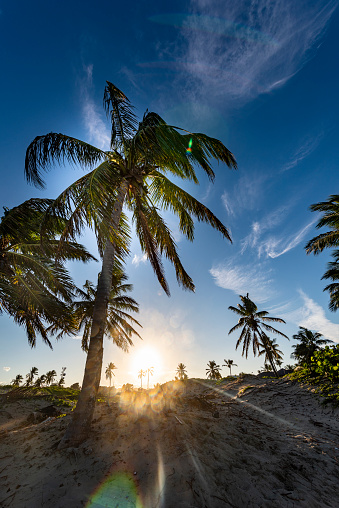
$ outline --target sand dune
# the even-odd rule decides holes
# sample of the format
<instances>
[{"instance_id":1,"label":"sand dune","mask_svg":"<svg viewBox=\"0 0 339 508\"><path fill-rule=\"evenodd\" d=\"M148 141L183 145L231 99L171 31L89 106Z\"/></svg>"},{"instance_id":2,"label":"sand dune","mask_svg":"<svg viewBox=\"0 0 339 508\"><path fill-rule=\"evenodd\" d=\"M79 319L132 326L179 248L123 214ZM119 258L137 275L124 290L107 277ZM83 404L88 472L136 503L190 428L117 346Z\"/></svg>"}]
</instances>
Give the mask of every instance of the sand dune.
<instances>
[{"instance_id":1,"label":"sand dune","mask_svg":"<svg viewBox=\"0 0 339 508\"><path fill-rule=\"evenodd\" d=\"M288 380L262 380L253 375L241 379L217 384L211 381L189 380L185 386L178 382L165 385L163 391L134 392L97 405L91 437L77 449L58 450L57 445L70 418L69 414L62 418L49 417L46 421L36 424L27 421L27 416L37 409L49 405L47 401L21 400L3 405L0 415L0 458L0 506L18 508L118 507L125 508L210 508L339 507L339 410L321 406L318 397L303 387Z\"/></svg>"}]
</instances>

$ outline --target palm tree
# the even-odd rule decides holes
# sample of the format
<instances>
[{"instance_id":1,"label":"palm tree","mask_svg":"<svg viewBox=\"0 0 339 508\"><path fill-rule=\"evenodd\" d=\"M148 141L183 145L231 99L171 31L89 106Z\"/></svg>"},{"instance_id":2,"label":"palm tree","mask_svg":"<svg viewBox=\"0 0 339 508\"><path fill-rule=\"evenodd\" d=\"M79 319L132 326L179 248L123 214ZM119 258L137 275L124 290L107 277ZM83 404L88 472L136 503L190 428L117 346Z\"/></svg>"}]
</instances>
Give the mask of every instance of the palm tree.
<instances>
[{"instance_id":1,"label":"palm tree","mask_svg":"<svg viewBox=\"0 0 339 508\"><path fill-rule=\"evenodd\" d=\"M19 387L21 382L22 382L23 378L24 377L20 374L16 376L15 379L12 380L11 384L16 387Z\"/></svg>"},{"instance_id":2,"label":"palm tree","mask_svg":"<svg viewBox=\"0 0 339 508\"><path fill-rule=\"evenodd\" d=\"M34 382L34 386L40 388L46 381L46 375L42 374L44 375L42 375L36 379L35 384Z\"/></svg>"},{"instance_id":3,"label":"palm tree","mask_svg":"<svg viewBox=\"0 0 339 508\"><path fill-rule=\"evenodd\" d=\"M149 375L153 375L154 368L153 367L149 367L147 370L147 389L149 389Z\"/></svg>"},{"instance_id":4,"label":"palm tree","mask_svg":"<svg viewBox=\"0 0 339 508\"><path fill-rule=\"evenodd\" d=\"M111 381L113 376L115 376L114 371L117 368L114 363L110 362L106 368L105 372L106 378L107 379L109 379L110 386L111 388Z\"/></svg>"},{"instance_id":5,"label":"palm tree","mask_svg":"<svg viewBox=\"0 0 339 508\"><path fill-rule=\"evenodd\" d=\"M61 387L65 384L66 368L67 367L62 367L60 378L58 384L59 387Z\"/></svg>"},{"instance_id":6,"label":"palm tree","mask_svg":"<svg viewBox=\"0 0 339 508\"><path fill-rule=\"evenodd\" d=\"M182 381L188 378L187 374L186 367L183 363L179 363L177 368L176 372L178 375L178 379Z\"/></svg>"},{"instance_id":7,"label":"palm tree","mask_svg":"<svg viewBox=\"0 0 339 508\"><path fill-rule=\"evenodd\" d=\"M56 371L54 369L50 371L49 371L46 373L45 382L47 386L53 383L54 380L57 375Z\"/></svg>"},{"instance_id":8,"label":"palm tree","mask_svg":"<svg viewBox=\"0 0 339 508\"><path fill-rule=\"evenodd\" d=\"M323 212L323 215L316 225L317 229L328 226L329 230L315 237L309 241L305 247L307 254L311 253L318 254L326 248L339 247L339 195L330 195L327 201L317 203L310 206L311 211Z\"/></svg>"},{"instance_id":9,"label":"palm tree","mask_svg":"<svg viewBox=\"0 0 339 508\"><path fill-rule=\"evenodd\" d=\"M319 350L324 345L333 342L333 341L326 339L321 339L322 334L318 332L314 332L304 327L300 326L297 334L293 335L293 339L301 342L293 346L294 350L290 357L297 360L300 364L304 363L309 364L313 355L315 351Z\"/></svg>"},{"instance_id":10,"label":"palm tree","mask_svg":"<svg viewBox=\"0 0 339 508\"><path fill-rule=\"evenodd\" d=\"M220 368L220 366L215 363L217 362L213 361L209 361L207 365L208 365L208 368L206 370L206 374L209 379L215 379L213 380L221 379Z\"/></svg>"},{"instance_id":11,"label":"palm tree","mask_svg":"<svg viewBox=\"0 0 339 508\"><path fill-rule=\"evenodd\" d=\"M338 310L339 306L339 251L337 248L332 254L332 258L335 260L327 263L327 270L321 279L328 279L333 281L325 287L323 291L329 291L330 297L329 308L332 312Z\"/></svg>"},{"instance_id":12,"label":"palm tree","mask_svg":"<svg viewBox=\"0 0 339 508\"><path fill-rule=\"evenodd\" d=\"M237 308L229 305L229 309L231 310L239 316L239 322L227 333L229 334L241 328L242 329L236 345L236 350L243 341L243 346L242 355L248 357L248 349L252 343L254 357L261 346L267 350L266 331L283 336L289 340L287 336L266 323L269 322L276 322L285 323L284 319L268 316L268 311L258 311L256 304L250 299L247 292L246 296L240 296L242 304L237 304ZM277 376L275 367L272 363L272 367Z\"/></svg>"},{"instance_id":13,"label":"palm tree","mask_svg":"<svg viewBox=\"0 0 339 508\"><path fill-rule=\"evenodd\" d=\"M55 259L59 242L55 238L62 230L62 220L56 217L50 220L50 230L42 245L39 229L42 216L53 201L45 199L31 199L10 210L5 208L5 213L0 222L0 308L10 315L16 323L25 327L29 344L35 348L37 335L39 333L45 343L52 348L49 335L58 332L58 337L65 333L75 333L72 315L69 307L75 287L62 263L69 259L80 259L84 262L94 258L81 246L71 241L60 253L58 263Z\"/></svg>"},{"instance_id":14,"label":"palm tree","mask_svg":"<svg viewBox=\"0 0 339 508\"><path fill-rule=\"evenodd\" d=\"M138 377L140 378L141 382L141 389L142 387L142 378L146 375L147 371L145 369L145 372L142 368L138 373Z\"/></svg>"},{"instance_id":15,"label":"palm tree","mask_svg":"<svg viewBox=\"0 0 339 508\"><path fill-rule=\"evenodd\" d=\"M38 368L36 367L32 367L30 371L26 376L26 386L30 386L32 384L34 377L38 375Z\"/></svg>"},{"instance_id":16,"label":"palm tree","mask_svg":"<svg viewBox=\"0 0 339 508\"><path fill-rule=\"evenodd\" d=\"M112 284L109 299L106 319L105 336L112 339L114 344L126 352L133 343L131 338L133 334L141 338L139 334L132 325L136 324L141 327L141 325L135 318L130 315L130 311L139 312L139 305L134 299L126 295L127 292L132 291L133 285L124 283L128 278L122 269L120 263L116 260L113 267ZM85 291L78 292L83 297L81 301L74 302L73 306L78 330L83 328L82 349L87 353L93 318L93 314L97 289L90 281L87 281L83 287Z\"/></svg>"},{"instance_id":17,"label":"palm tree","mask_svg":"<svg viewBox=\"0 0 339 508\"><path fill-rule=\"evenodd\" d=\"M283 356L282 351L278 349L278 345L275 339L270 339L264 334L262 338L263 342L263 349L259 352L259 356L265 355L264 360L266 366L268 361L270 364L272 369L277 376L277 372L276 365L281 367Z\"/></svg>"},{"instance_id":18,"label":"palm tree","mask_svg":"<svg viewBox=\"0 0 339 508\"><path fill-rule=\"evenodd\" d=\"M200 133L180 133L178 128L170 126L156 113L146 112L139 123L127 96L111 83L107 82L104 95L104 106L112 125L110 149L105 151L72 137L61 134L50 133L36 138L27 149L25 165L27 179L41 188L44 184L40 171L48 169L52 163L62 163L67 161L91 170L67 188L49 208L48 215L60 214L69 219L60 239L61 244L75 239L85 226L91 226L95 231L102 260L102 268L97 290L88 352L82 389L73 417L60 446L80 444L88 435L101 375L103 348L103 336L105 332L107 308L112 282L112 271L117 248L128 251L129 226L123 211L124 206L130 211L142 249L149 260L164 291L170 295L161 259L163 254L174 266L178 282L186 289L194 291L194 284L181 263L172 234L159 213L160 209L169 209L178 216L180 230L191 242L194 238L194 218L209 224L230 240L227 229L208 208L167 178L168 174L198 183L195 167L200 166L213 182L215 175L208 159L213 158L235 168L236 162L231 152L219 141ZM48 231L48 220L43 226L43 231ZM190 153L186 150L190 143Z\"/></svg>"},{"instance_id":19,"label":"palm tree","mask_svg":"<svg viewBox=\"0 0 339 508\"><path fill-rule=\"evenodd\" d=\"M230 376L232 375L231 372L231 368L232 366L236 366L238 365L233 363L235 362L232 360L228 360L224 359L225 362L226 363L221 366L225 366L229 368L230 370Z\"/></svg>"}]
</instances>

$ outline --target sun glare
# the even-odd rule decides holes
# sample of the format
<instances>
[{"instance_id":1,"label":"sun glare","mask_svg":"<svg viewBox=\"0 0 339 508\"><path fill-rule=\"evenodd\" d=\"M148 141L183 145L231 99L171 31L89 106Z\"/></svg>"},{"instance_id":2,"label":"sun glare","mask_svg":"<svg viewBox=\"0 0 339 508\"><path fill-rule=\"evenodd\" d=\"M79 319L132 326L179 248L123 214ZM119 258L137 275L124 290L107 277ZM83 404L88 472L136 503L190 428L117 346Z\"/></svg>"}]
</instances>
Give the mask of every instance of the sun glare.
<instances>
[{"instance_id":1,"label":"sun glare","mask_svg":"<svg viewBox=\"0 0 339 508\"><path fill-rule=\"evenodd\" d=\"M154 374L157 378L162 369L162 363L161 358L158 352L154 348L148 347L143 347L135 351L131 359L132 365L132 370L135 375L141 370L145 371L153 366Z\"/></svg>"}]
</instances>

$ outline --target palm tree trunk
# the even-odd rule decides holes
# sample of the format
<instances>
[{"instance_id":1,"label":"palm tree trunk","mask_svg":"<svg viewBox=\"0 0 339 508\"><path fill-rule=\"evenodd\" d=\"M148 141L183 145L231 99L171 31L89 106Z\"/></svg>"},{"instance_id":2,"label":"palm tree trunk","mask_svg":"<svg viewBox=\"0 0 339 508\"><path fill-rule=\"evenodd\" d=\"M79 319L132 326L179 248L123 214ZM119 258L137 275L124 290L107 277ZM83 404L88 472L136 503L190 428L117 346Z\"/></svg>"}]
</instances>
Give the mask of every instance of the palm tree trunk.
<instances>
[{"instance_id":1,"label":"palm tree trunk","mask_svg":"<svg viewBox=\"0 0 339 508\"><path fill-rule=\"evenodd\" d=\"M93 313L92 325L88 352L86 362L82 387L76 407L73 413L72 419L59 445L59 448L75 447L81 444L88 436L93 415L99 387L100 383L103 357L103 342L109 297L111 289L112 279L112 273L115 255L115 245L108 241L104 252L101 273L98 284ZM111 219L112 229L117 230L119 225L123 204L127 189L127 184L123 181L118 192Z\"/></svg>"}]
</instances>

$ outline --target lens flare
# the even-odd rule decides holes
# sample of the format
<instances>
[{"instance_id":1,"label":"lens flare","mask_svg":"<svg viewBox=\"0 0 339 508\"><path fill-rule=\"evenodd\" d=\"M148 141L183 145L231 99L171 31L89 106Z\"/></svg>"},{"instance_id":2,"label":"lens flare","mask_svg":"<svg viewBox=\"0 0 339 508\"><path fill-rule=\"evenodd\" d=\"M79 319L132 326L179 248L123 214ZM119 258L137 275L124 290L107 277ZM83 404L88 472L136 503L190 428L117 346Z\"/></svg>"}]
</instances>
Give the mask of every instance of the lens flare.
<instances>
[{"instance_id":1,"label":"lens flare","mask_svg":"<svg viewBox=\"0 0 339 508\"><path fill-rule=\"evenodd\" d=\"M193 141L192 138L189 140L188 147L186 150L186 153L191 153L192 151L192 147L191 149Z\"/></svg>"},{"instance_id":2,"label":"lens flare","mask_svg":"<svg viewBox=\"0 0 339 508\"><path fill-rule=\"evenodd\" d=\"M134 479L130 474L122 472L118 472L105 479L105 480L97 489L95 493L91 495L86 507L87 508L108 508L120 506L124 508L145 508L138 495L136 485Z\"/></svg>"}]
</instances>

